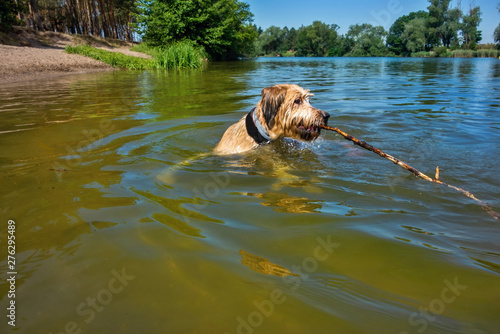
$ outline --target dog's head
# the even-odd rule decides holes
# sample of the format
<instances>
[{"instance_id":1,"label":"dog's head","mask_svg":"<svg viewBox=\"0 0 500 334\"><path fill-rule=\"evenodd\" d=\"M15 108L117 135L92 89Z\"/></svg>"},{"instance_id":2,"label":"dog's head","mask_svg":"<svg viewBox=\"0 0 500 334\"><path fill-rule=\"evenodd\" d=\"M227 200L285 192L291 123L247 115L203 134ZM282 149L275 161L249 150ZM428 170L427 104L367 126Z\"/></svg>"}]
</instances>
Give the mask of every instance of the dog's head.
<instances>
[{"instance_id":1,"label":"dog's head","mask_svg":"<svg viewBox=\"0 0 500 334\"><path fill-rule=\"evenodd\" d=\"M265 124L272 139L277 139L283 137L288 137L308 141L315 139L320 135L320 125L327 125L327 121L330 116L328 113L313 107L309 102L309 98L313 95L308 91L296 85L288 84L283 84L265 88L261 91L262 97L257 106L257 111L263 113L259 116L265 120Z\"/></svg>"}]
</instances>

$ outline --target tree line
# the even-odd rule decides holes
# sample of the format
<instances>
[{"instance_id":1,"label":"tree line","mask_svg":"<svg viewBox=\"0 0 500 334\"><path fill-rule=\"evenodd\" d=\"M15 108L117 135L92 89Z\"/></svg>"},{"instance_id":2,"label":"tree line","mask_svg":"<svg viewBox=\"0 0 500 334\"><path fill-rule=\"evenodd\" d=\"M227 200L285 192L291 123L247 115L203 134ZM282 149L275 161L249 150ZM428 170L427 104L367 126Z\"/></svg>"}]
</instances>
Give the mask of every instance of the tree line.
<instances>
[{"instance_id":1,"label":"tree line","mask_svg":"<svg viewBox=\"0 0 500 334\"><path fill-rule=\"evenodd\" d=\"M304 56L408 56L412 53L423 51L428 51L441 47L452 50L459 49L467 49L474 50L477 44L482 38L482 33L478 29L481 18L480 7L471 4L469 10L464 13L460 8L460 3L455 7L450 7L451 0L429 0L430 4L425 11L412 12L397 19L390 28L388 32L381 26L374 26L370 24L359 24L351 25L345 35L338 34L339 25L334 24L330 25L317 20L308 26L303 26L298 29L272 26L264 31L258 31L259 35L255 45L255 54L259 56L266 55L276 55L287 56L291 55ZM495 33L495 41L500 44L500 24Z\"/></svg>"},{"instance_id":2,"label":"tree line","mask_svg":"<svg viewBox=\"0 0 500 334\"><path fill-rule=\"evenodd\" d=\"M351 25L345 35L338 34L339 25L314 21L311 25L288 29L272 26L264 30L253 24L253 16L247 3L237 0L0 0L0 29L6 30L14 24L23 24L37 31L51 31L122 39L132 41L135 35L153 46L160 47L179 41L188 42L203 47L211 59L233 59L243 56L251 57L265 55L300 56L407 56L414 52L429 51L440 47L446 49L475 49L477 43L483 38L478 28L481 21L481 9L471 0L468 10L462 11L460 0L455 7L450 6L451 0L429 0L427 11L423 10L399 17L387 32L383 27L366 24ZM500 44L500 24L495 31L495 41Z\"/></svg>"},{"instance_id":3,"label":"tree line","mask_svg":"<svg viewBox=\"0 0 500 334\"><path fill-rule=\"evenodd\" d=\"M134 18L139 12L137 1L133 0L0 0L0 29L7 31L14 25L23 25L36 31L48 31L113 38L133 41Z\"/></svg>"},{"instance_id":4,"label":"tree line","mask_svg":"<svg viewBox=\"0 0 500 334\"><path fill-rule=\"evenodd\" d=\"M266 55L277 56L298 56L302 57L313 56L319 57L330 56L387 56L387 49L383 40L387 34L382 27L369 24L358 24L350 26L346 35L338 35L339 26L335 24L330 25L319 21L314 21L310 26L303 26L298 29L292 28L291 29L272 26L260 33L255 43L255 55L260 56Z\"/></svg>"}]
</instances>

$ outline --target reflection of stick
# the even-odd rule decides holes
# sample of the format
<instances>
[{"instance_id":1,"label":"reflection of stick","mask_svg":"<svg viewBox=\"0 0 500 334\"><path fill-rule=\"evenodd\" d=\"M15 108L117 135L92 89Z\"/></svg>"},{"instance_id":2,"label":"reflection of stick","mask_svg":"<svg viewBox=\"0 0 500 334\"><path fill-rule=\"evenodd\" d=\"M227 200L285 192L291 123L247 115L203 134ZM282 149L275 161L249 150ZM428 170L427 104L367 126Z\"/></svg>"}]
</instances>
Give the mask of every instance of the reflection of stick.
<instances>
[{"instance_id":1,"label":"reflection of stick","mask_svg":"<svg viewBox=\"0 0 500 334\"><path fill-rule=\"evenodd\" d=\"M411 172L415 175L424 179L428 181L433 182L444 185L451 188L456 190L462 193L468 197L474 200L487 212L495 219L499 219L500 215L485 203L477 198L471 193L461 188L450 185L439 180L439 167L436 167L436 171L434 179L422 173L416 169L410 166L396 158L374 147L363 141L361 141L337 128L333 127L325 126L321 126L321 128L328 130L334 131L341 135L346 139L351 141L355 144L375 153L381 156L406 169Z\"/></svg>"},{"instance_id":2,"label":"reflection of stick","mask_svg":"<svg viewBox=\"0 0 500 334\"><path fill-rule=\"evenodd\" d=\"M180 169L186 166L189 166L192 162L206 157L211 155L213 153L208 153L204 152L206 153L201 153L179 162L160 173L157 177L160 181L168 185L172 185L176 182L174 174L176 172Z\"/></svg>"}]
</instances>

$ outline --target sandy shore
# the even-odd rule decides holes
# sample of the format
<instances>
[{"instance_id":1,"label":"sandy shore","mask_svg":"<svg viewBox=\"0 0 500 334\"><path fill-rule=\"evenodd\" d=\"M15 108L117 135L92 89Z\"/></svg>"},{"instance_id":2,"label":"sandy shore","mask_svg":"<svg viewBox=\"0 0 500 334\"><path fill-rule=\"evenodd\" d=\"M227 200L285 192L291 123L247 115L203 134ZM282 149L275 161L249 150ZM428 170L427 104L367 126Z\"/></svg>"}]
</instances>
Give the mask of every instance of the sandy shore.
<instances>
[{"instance_id":1,"label":"sandy shore","mask_svg":"<svg viewBox=\"0 0 500 334\"><path fill-rule=\"evenodd\" d=\"M62 49L56 48L24 47L0 45L0 85L10 84L17 82L62 75L70 73L82 73L96 71L113 70L114 68L102 62L93 59L78 55L68 54Z\"/></svg>"},{"instance_id":2,"label":"sandy shore","mask_svg":"<svg viewBox=\"0 0 500 334\"><path fill-rule=\"evenodd\" d=\"M120 52L131 55L145 57L149 56L140 53L129 51L130 43L120 42L122 44L115 47L109 45L105 41L96 39L84 40L81 38L64 34L49 32L35 35L21 31L17 33L12 35L11 44L19 44L17 45L0 45L0 85L8 85L14 83L42 78L71 74L114 70L113 67L102 62L83 56L71 54L67 54L64 49L67 44L72 45L81 44L82 42L111 51Z\"/></svg>"}]
</instances>

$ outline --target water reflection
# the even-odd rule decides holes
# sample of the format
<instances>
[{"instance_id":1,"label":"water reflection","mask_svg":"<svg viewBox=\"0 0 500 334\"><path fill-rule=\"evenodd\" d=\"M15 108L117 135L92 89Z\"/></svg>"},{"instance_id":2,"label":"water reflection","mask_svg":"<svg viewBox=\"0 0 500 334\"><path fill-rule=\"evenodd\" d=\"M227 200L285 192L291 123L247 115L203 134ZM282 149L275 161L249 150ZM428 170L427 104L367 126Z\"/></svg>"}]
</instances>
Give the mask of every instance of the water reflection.
<instances>
[{"instance_id":1,"label":"water reflection","mask_svg":"<svg viewBox=\"0 0 500 334\"><path fill-rule=\"evenodd\" d=\"M308 198L302 197L291 196L285 193L279 193L267 192L269 193L257 194L248 193L248 195L264 200L260 205L274 207L276 212L301 213L310 213L319 212L322 207L321 202L323 201L313 200L309 200Z\"/></svg>"},{"instance_id":2,"label":"water reflection","mask_svg":"<svg viewBox=\"0 0 500 334\"><path fill-rule=\"evenodd\" d=\"M285 277L290 276L295 277L299 277L302 275L292 273L289 269L274 263L270 262L270 260L263 257L252 254L243 250L240 250L239 253L242 257L241 263L249 268L254 271L262 274L271 275L281 277Z\"/></svg>"}]
</instances>

